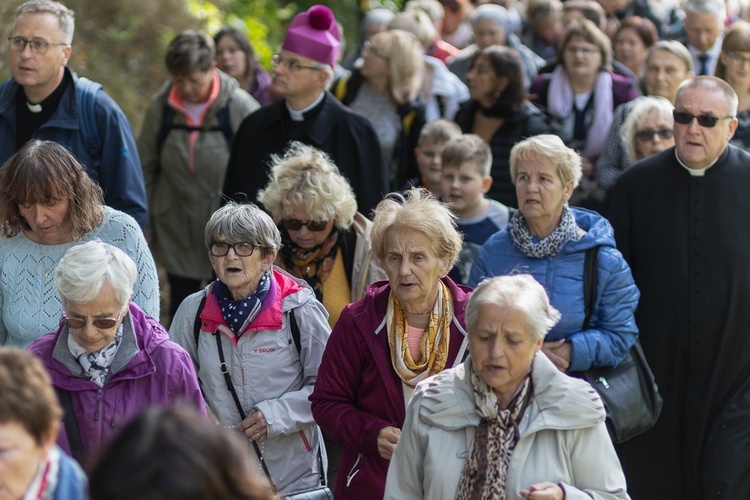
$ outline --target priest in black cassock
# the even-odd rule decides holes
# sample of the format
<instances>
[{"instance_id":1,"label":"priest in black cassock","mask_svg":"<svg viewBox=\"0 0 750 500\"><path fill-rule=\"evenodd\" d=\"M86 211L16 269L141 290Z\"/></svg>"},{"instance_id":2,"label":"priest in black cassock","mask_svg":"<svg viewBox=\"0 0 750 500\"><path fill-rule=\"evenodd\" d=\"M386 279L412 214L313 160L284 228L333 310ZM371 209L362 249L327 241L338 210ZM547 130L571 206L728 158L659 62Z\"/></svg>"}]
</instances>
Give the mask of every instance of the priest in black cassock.
<instances>
[{"instance_id":1,"label":"priest in black cassock","mask_svg":"<svg viewBox=\"0 0 750 500\"><path fill-rule=\"evenodd\" d=\"M636 316L641 342L664 399L663 411L656 427L618 447L633 499L702 499L707 498L750 499L750 154L728 144L737 126L737 96L730 86L716 77L699 77L682 83L676 95L674 117L675 147L643 160L625 171L614 188L610 216L618 247L630 265L641 296Z\"/></svg>"},{"instance_id":2,"label":"priest in black cassock","mask_svg":"<svg viewBox=\"0 0 750 500\"><path fill-rule=\"evenodd\" d=\"M359 211L367 216L387 191L388 180L377 135L368 120L345 107L326 89L333 80L333 74L341 44L341 35L332 11L325 6L316 5L297 15L290 25L279 53L274 58L271 91L284 98L262 108L247 117L238 129L228 167L223 191L226 196L240 202L247 201L257 202L257 192L267 184L272 155L282 155L291 141L299 141L328 153L340 171L349 181L356 195Z\"/></svg>"}]
</instances>

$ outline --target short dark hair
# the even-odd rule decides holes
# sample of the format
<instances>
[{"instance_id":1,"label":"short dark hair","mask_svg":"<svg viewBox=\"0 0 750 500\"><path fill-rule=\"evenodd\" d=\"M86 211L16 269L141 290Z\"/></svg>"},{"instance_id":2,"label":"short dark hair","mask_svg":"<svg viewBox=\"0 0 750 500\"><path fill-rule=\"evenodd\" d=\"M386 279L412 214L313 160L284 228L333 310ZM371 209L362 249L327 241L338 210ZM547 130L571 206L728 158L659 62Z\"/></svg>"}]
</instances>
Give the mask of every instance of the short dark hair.
<instances>
[{"instance_id":1,"label":"short dark hair","mask_svg":"<svg viewBox=\"0 0 750 500\"><path fill-rule=\"evenodd\" d=\"M495 45L476 51L471 59L469 68L471 69L480 57L486 57L496 76L508 77L508 84L504 91L497 98L488 111L492 116L508 116L522 108L526 101L526 94L520 57L516 51L504 46Z\"/></svg>"},{"instance_id":2,"label":"short dark hair","mask_svg":"<svg viewBox=\"0 0 750 500\"><path fill-rule=\"evenodd\" d=\"M147 498L153 500L181 500L204 499L239 500L270 500L272 496L260 478L255 477L247 453L242 448L239 434L235 435L199 415L192 407L183 404L172 407L152 406L140 413L105 447L90 470L90 496L92 500L127 500L135 498Z\"/></svg>"},{"instance_id":3,"label":"short dark hair","mask_svg":"<svg viewBox=\"0 0 750 500\"><path fill-rule=\"evenodd\" d=\"M38 445L42 445L51 437L50 433L59 423L62 417L62 411L48 374L41 361L29 352L9 347L0 347L0 423L15 423L21 425L30 435Z\"/></svg>"},{"instance_id":4,"label":"short dark hair","mask_svg":"<svg viewBox=\"0 0 750 500\"><path fill-rule=\"evenodd\" d=\"M185 74L196 70L206 72L210 70L215 59L215 45L213 40L203 31L187 30L180 33L169 43L165 59L166 65L169 72L174 75Z\"/></svg>"},{"instance_id":5,"label":"short dark hair","mask_svg":"<svg viewBox=\"0 0 750 500\"><path fill-rule=\"evenodd\" d=\"M29 203L44 203L66 199L69 203L68 214L65 223L72 240L76 240L89 233L104 220L103 195L101 187L89 177L84 168L67 148L53 141L30 140L4 164L0 170L0 217L3 227L3 234L8 237L13 237L22 230L31 228L20 213L19 205Z\"/></svg>"},{"instance_id":6,"label":"short dark hair","mask_svg":"<svg viewBox=\"0 0 750 500\"><path fill-rule=\"evenodd\" d=\"M620 32L626 29L632 29L642 41L647 49L659 40L658 32L653 22L646 18L636 16L633 16L622 19L613 39L616 41Z\"/></svg>"}]
</instances>

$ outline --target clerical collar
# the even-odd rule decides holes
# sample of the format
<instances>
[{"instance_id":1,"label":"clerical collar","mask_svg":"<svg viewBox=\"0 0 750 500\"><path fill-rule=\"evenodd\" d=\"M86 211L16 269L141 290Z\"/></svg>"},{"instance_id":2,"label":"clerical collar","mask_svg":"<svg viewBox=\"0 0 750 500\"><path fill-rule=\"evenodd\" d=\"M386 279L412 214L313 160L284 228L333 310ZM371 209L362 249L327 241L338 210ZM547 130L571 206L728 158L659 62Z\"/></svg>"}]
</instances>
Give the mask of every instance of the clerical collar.
<instances>
[{"instance_id":1,"label":"clerical collar","mask_svg":"<svg viewBox=\"0 0 750 500\"><path fill-rule=\"evenodd\" d=\"M675 157L680 165L684 168L689 172L691 176L696 177L701 177L705 176L705 172L715 164L720 159L721 155L716 158L707 166L701 169L694 169L689 167L682 162L677 153L677 151L675 148Z\"/></svg>"},{"instance_id":2,"label":"clerical collar","mask_svg":"<svg viewBox=\"0 0 750 500\"><path fill-rule=\"evenodd\" d=\"M285 101L285 104L288 111L292 120L295 121L300 122L304 121L304 114L309 111L315 108L324 99L325 95L325 91L323 91L315 101L309 106L301 110L294 110L290 105L288 101Z\"/></svg>"}]
</instances>

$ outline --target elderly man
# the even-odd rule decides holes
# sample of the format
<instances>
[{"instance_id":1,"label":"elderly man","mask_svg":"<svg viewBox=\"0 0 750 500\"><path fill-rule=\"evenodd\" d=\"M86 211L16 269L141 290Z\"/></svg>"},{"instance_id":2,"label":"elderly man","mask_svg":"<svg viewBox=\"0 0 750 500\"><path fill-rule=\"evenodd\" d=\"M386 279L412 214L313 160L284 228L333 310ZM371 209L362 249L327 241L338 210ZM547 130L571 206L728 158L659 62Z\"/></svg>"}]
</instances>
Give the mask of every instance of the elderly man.
<instances>
[{"instance_id":1,"label":"elderly man","mask_svg":"<svg viewBox=\"0 0 750 500\"><path fill-rule=\"evenodd\" d=\"M147 205L143 176L132 130L126 117L114 101L101 89L101 85L79 77L66 66L72 51L71 44L74 32L74 12L61 4L48 0L32 0L23 4L15 11L13 28L9 40L9 54L12 77L0 85L0 165L32 138L57 142L70 149L89 174L103 189L106 204L130 215L143 227L146 221Z\"/></svg>"},{"instance_id":2,"label":"elderly man","mask_svg":"<svg viewBox=\"0 0 750 500\"><path fill-rule=\"evenodd\" d=\"M224 194L238 201L256 201L257 192L267 184L271 155L283 153L290 141L299 141L322 150L329 154L341 172L349 181L357 197L360 212L368 214L387 191L387 174L384 168L377 136L367 119L348 110L327 90L333 78L333 70L340 47L340 33L332 12L326 7L317 5L295 16L288 30L280 52L274 58L275 65L272 74L272 91L284 99L260 109L246 118L237 132L225 180Z\"/></svg>"},{"instance_id":3,"label":"elderly man","mask_svg":"<svg viewBox=\"0 0 750 500\"><path fill-rule=\"evenodd\" d=\"M723 32L727 13L725 0L687 0L683 7L685 14L684 25L685 37L679 40L687 46L691 53L696 75L713 75L721 50L723 39Z\"/></svg>"},{"instance_id":4,"label":"elderly man","mask_svg":"<svg viewBox=\"0 0 750 500\"><path fill-rule=\"evenodd\" d=\"M750 300L750 196L746 196L750 180L750 154L728 143L737 127L737 96L730 86L716 77L698 77L683 82L676 93L674 117L675 146L640 162L625 171L614 188L610 216L618 246L631 267L641 298L636 315L642 345L664 398L664 409L655 428L623 444L620 450L632 498L750 498L750 435L747 431L750 420Z\"/></svg>"}]
</instances>

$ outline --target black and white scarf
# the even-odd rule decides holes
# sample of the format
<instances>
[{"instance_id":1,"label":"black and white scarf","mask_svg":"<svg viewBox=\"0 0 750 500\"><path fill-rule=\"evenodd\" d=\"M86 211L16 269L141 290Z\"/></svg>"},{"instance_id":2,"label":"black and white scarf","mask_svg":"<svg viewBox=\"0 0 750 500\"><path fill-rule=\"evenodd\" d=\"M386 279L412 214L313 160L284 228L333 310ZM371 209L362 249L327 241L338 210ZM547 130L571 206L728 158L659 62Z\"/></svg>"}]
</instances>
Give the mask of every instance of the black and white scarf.
<instances>
[{"instance_id":1,"label":"black and white scarf","mask_svg":"<svg viewBox=\"0 0 750 500\"><path fill-rule=\"evenodd\" d=\"M579 233L579 228L576 223L575 219L566 202L563 206L561 221L551 234L545 238L541 239L530 232L527 225L524 217L520 210L515 212L511 218L510 225L510 234L515 245L524 255L534 258L541 258L556 255L565 241L578 239Z\"/></svg>"}]
</instances>

